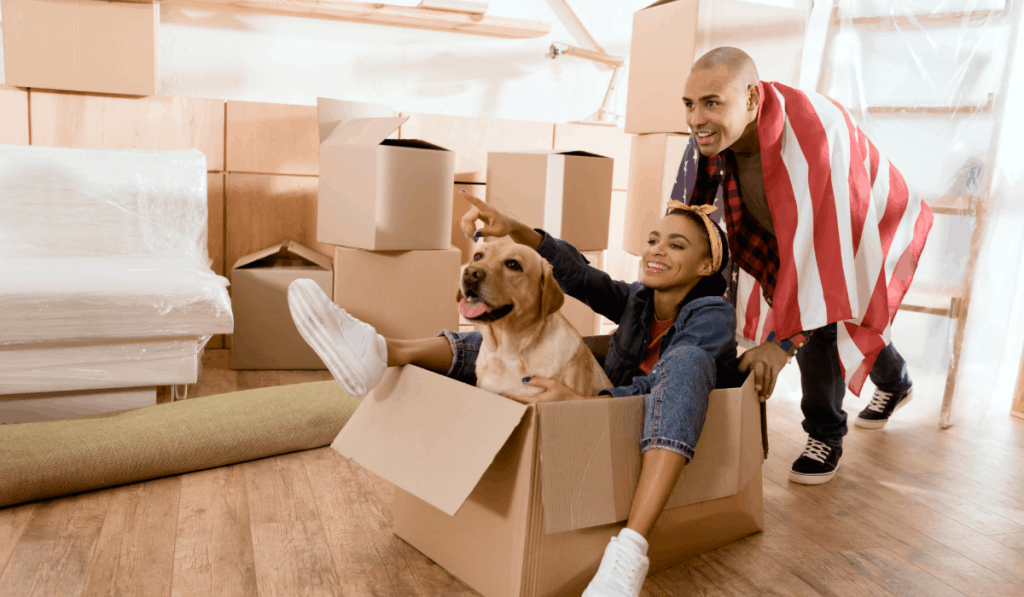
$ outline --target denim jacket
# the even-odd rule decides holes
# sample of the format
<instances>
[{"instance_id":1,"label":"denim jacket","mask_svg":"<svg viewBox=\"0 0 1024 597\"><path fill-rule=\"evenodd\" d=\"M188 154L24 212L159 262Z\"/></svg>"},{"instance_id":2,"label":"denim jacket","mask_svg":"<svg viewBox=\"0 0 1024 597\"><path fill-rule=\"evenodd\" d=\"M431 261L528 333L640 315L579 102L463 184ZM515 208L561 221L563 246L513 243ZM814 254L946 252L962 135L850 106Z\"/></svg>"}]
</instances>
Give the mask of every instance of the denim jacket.
<instances>
[{"instance_id":1,"label":"denim jacket","mask_svg":"<svg viewBox=\"0 0 1024 597\"><path fill-rule=\"evenodd\" d=\"M579 300L601 315L619 325L612 338L604 364L605 373L616 387L607 392L618 397L647 393L655 381L654 374L646 374L638 367L646 355L651 341L650 323L654 313L654 291L637 282L631 284L614 280L606 273L593 267L571 244L553 237L541 229L535 230L544 236L537 252L552 265L554 277L564 293ZM716 365L716 388L739 387L746 376L738 372L737 342L735 338L736 316L734 308L721 297L703 297L685 303L674 323L661 339L659 357L674 346L688 345L700 348L708 353Z\"/></svg>"}]
</instances>

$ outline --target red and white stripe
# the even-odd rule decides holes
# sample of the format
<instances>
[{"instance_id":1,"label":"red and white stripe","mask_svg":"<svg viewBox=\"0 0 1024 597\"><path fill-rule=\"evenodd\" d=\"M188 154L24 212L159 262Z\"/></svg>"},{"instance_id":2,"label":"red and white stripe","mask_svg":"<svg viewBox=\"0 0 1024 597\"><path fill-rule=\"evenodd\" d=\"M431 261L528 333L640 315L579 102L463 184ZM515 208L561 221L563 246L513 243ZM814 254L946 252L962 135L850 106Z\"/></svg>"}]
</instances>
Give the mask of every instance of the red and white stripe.
<instances>
[{"instance_id":1,"label":"red and white stripe","mask_svg":"<svg viewBox=\"0 0 1024 597\"><path fill-rule=\"evenodd\" d=\"M890 324L907 291L932 224L932 212L897 170L866 137L842 106L821 94L805 92L777 83L761 82L762 95L758 125L767 200L776 224L780 269L771 309L763 299L757 281L742 271L737 296L739 330L744 337L761 343L773 328L781 339L839 321L837 339L844 377L849 388L858 395L880 350L889 343Z\"/></svg>"}]
</instances>

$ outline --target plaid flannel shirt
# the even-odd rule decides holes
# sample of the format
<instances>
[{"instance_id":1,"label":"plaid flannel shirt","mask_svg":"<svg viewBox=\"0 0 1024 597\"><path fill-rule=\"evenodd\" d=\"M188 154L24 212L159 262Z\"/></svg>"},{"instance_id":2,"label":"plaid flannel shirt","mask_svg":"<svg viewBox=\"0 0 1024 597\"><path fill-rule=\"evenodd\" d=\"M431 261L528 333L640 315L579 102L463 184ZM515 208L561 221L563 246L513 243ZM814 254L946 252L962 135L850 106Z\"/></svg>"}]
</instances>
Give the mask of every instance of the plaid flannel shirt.
<instances>
[{"instance_id":1,"label":"plaid flannel shirt","mask_svg":"<svg viewBox=\"0 0 1024 597\"><path fill-rule=\"evenodd\" d=\"M701 156L694 187L687 203L691 205L714 205L719 187L723 192L723 206L731 259L759 282L766 302L771 306L780 266L777 239L755 219L743 205L736 173L736 161L731 151L727 150L711 157ZM798 347L807 341L807 332L802 332L789 339L778 341L773 332L768 338L788 352L794 346Z\"/></svg>"}]
</instances>

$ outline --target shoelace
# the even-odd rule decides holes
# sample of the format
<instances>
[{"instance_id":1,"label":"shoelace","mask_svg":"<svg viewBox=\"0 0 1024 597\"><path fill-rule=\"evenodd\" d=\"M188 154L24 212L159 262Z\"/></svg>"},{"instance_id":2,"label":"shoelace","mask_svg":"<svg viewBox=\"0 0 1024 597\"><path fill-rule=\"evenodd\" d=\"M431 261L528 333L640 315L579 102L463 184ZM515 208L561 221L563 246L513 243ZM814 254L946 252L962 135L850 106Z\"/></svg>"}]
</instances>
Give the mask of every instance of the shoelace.
<instances>
[{"instance_id":1,"label":"shoelace","mask_svg":"<svg viewBox=\"0 0 1024 597\"><path fill-rule=\"evenodd\" d=\"M876 389L871 401L867 407L868 410L871 410L876 412L883 413L886 405L892 397L891 393L884 392Z\"/></svg>"},{"instance_id":2,"label":"shoelace","mask_svg":"<svg viewBox=\"0 0 1024 597\"><path fill-rule=\"evenodd\" d=\"M614 557L611 569L610 580L614 580L624 590L631 590L635 581L635 577L639 571L639 566L630 556L635 554L627 547L618 542L614 544L613 553Z\"/></svg>"},{"instance_id":3,"label":"shoelace","mask_svg":"<svg viewBox=\"0 0 1024 597\"><path fill-rule=\"evenodd\" d=\"M824 464L831 450L831 448L816 439L808 438L808 442L802 455Z\"/></svg>"}]
</instances>

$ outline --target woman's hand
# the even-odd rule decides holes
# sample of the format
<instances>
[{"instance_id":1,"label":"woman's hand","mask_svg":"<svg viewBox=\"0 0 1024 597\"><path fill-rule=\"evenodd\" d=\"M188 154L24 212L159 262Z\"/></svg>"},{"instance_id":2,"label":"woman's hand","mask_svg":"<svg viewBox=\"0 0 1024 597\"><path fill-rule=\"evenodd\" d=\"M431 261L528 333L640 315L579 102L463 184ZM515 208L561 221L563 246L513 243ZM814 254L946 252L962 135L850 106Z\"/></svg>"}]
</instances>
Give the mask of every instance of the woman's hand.
<instances>
[{"instance_id":1,"label":"woman's hand","mask_svg":"<svg viewBox=\"0 0 1024 597\"><path fill-rule=\"evenodd\" d=\"M462 216L460 226L464 233L475 241L477 236L504 237L509 235L513 230L514 219L506 216L494 207L462 190L463 195L473 207ZM479 219L483 221L484 226L478 233L475 221Z\"/></svg>"},{"instance_id":2,"label":"woman's hand","mask_svg":"<svg viewBox=\"0 0 1024 597\"><path fill-rule=\"evenodd\" d=\"M773 342L766 342L743 353L738 366L739 372L746 372L753 368L755 380L755 388L759 394L760 401L765 402L773 393L779 374L788 361L788 355L783 349Z\"/></svg>"},{"instance_id":3,"label":"woman's hand","mask_svg":"<svg viewBox=\"0 0 1024 597\"><path fill-rule=\"evenodd\" d=\"M586 398L576 395L564 385L556 381L545 378L533 377L523 382L528 385L540 387L546 390L540 394L535 396L514 396L503 394L503 396L524 404L533 404L543 402L551 402L567 400L581 400Z\"/></svg>"}]
</instances>

